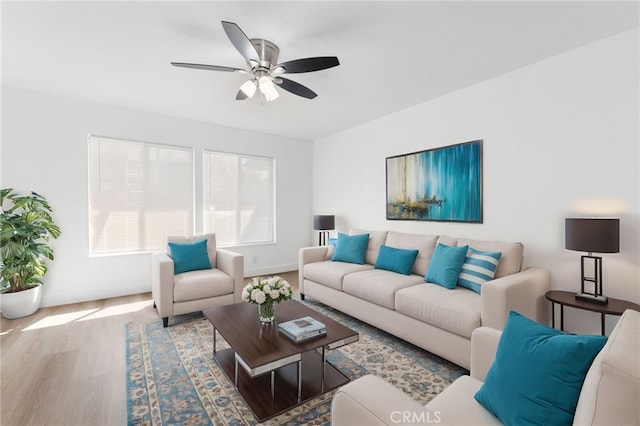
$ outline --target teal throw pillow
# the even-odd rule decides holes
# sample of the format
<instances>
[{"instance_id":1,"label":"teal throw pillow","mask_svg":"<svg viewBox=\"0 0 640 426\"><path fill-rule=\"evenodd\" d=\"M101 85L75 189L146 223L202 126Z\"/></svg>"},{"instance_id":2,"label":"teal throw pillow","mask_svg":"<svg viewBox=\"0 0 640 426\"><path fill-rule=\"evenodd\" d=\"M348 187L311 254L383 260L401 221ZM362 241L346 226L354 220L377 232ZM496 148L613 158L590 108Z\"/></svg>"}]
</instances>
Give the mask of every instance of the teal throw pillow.
<instances>
[{"instance_id":1,"label":"teal throw pillow","mask_svg":"<svg viewBox=\"0 0 640 426\"><path fill-rule=\"evenodd\" d=\"M358 264L364 264L365 256L368 245L369 238L369 234L347 235L339 232L332 260Z\"/></svg>"},{"instance_id":2,"label":"teal throw pillow","mask_svg":"<svg viewBox=\"0 0 640 426\"><path fill-rule=\"evenodd\" d=\"M449 289L455 288L462 265L466 257L468 250L468 246L453 247L438 243L431 258L425 278L427 282L437 284Z\"/></svg>"},{"instance_id":3,"label":"teal throw pillow","mask_svg":"<svg viewBox=\"0 0 640 426\"><path fill-rule=\"evenodd\" d=\"M461 269L457 284L462 287L469 289L477 293L481 293L481 285L493 279L500 259L502 254L499 252L485 252L474 249L470 247Z\"/></svg>"},{"instance_id":4,"label":"teal throw pillow","mask_svg":"<svg viewBox=\"0 0 640 426\"><path fill-rule=\"evenodd\" d=\"M174 274L177 274L195 270L212 269L207 250L207 240L204 239L188 243L175 243L169 242L168 244L170 251L171 257L174 263Z\"/></svg>"},{"instance_id":5,"label":"teal throw pillow","mask_svg":"<svg viewBox=\"0 0 640 426\"><path fill-rule=\"evenodd\" d=\"M475 395L476 400L506 425L571 425L584 379L594 359L606 342L607 338L603 336L569 335L533 321L511 310L498 345L495 359L487 374L484 384Z\"/></svg>"},{"instance_id":6,"label":"teal throw pillow","mask_svg":"<svg viewBox=\"0 0 640 426\"><path fill-rule=\"evenodd\" d=\"M391 271L406 275L410 275L413 265L418 254L418 249L403 249L382 245L379 250L378 256L375 265L375 269L382 269Z\"/></svg>"}]
</instances>

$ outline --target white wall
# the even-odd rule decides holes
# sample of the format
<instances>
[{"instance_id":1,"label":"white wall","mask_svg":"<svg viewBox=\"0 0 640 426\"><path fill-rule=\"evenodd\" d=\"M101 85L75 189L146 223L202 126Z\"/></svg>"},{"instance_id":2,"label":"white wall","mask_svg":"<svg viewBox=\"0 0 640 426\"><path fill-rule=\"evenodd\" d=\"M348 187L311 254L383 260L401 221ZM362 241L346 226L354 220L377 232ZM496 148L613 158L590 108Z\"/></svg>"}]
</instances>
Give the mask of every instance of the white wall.
<instances>
[{"instance_id":1,"label":"white wall","mask_svg":"<svg viewBox=\"0 0 640 426\"><path fill-rule=\"evenodd\" d=\"M552 288L579 291L580 253L564 250L564 218L570 216L592 216L609 215L621 218L621 253L604 255L604 288L607 295L640 303L640 203L639 60L639 32L632 30L431 101L316 141L313 152L314 170L313 209L336 213L337 230L345 231L350 228L383 229L429 234L441 234L524 242L526 264L550 269L552 276ZM387 221L385 217L385 157L468 141L483 138L484 224L459 224L439 222ZM599 332L599 315L566 309L566 328L576 332Z\"/></svg>"},{"instance_id":2,"label":"white wall","mask_svg":"<svg viewBox=\"0 0 640 426\"><path fill-rule=\"evenodd\" d=\"M88 234L87 135L92 134L133 140L195 147L196 157L196 208L201 205L201 186L200 182L203 148L276 158L277 243L233 248L245 255L245 276L296 270L298 248L311 244L312 213L311 209L312 159L312 146L310 142L241 130L93 103L29 92L2 87L2 159L0 178L3 186L22 191L34 190L46 196L54 208L54 217L62 230L62 236L53 243L56 256L45 279L43 305L48 306L150 291L150 254L88 257Z\"/></svg>"}]
</instances>

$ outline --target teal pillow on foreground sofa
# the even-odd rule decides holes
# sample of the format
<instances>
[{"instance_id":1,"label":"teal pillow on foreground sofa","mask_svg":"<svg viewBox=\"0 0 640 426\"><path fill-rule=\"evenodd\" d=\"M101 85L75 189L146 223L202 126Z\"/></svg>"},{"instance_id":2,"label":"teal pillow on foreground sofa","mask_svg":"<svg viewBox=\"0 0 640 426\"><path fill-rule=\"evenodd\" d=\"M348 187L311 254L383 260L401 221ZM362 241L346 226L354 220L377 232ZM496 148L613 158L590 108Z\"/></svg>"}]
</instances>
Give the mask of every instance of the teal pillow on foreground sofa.
<instances>
[{"instance_id":1,"label":"teal pillow on foreground sofa","mask_svg":"<svg viewBox=\"0 0 640 426\"><path fill-rule=\"evenodd\" d=\"M607 338L603 336L569 335L533 321L512 310L509 315L498 345L495 359L486 376L484 384L474 396L477 401L506 425L571 425L584 379L594 359L606 342Z\"/></svg>"},{"instance_id":2,"label":"teal pillow on foreground sofa","mask_svg":"<svg viewBox=\"0 0 640 426\"><path fill-rule=\"evenodd\" d=\"M379 250L378 256L375 265L375 269L382 269L391 271L406 275L410 275L414 263L419 251L416 249L403 249L382 245Z\"/></svg>"},{"instance_id":3,"label":"teal pillow on foreground sofa","mask_svg":"<svg viewBox=\"0 0 640 426\"><path fill-rule=\"evenodd\" d=\"M169 242L168 244L170 251L171 257L174 263L174 274L177 274L195 270L212 269L207 249L207 240L203 239L189 243L177 243Z\"/></svg>"},{"instance_id":4,"label":"teal pillow on foreground sofa","mask_svg":"<svg viewBox=\"0 0 640 426\"><path fill-rule=\"evenodd\" d=\"M366 251L368 246L369 238L369 234L363 234L349 235L341 233L338 233L338 237L332 259L334 261L339 261L358 264L364 264Z\"/></svg>"}]
</instances>

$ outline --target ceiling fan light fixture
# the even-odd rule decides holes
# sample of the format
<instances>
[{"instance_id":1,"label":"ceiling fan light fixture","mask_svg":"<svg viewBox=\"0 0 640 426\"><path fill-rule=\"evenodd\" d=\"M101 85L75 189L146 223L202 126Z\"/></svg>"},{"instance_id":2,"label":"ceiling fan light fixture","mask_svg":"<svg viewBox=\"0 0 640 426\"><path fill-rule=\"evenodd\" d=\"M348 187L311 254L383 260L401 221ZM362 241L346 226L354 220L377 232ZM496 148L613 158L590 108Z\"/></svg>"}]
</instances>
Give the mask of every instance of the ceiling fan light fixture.
<instances>
[{"instance_id":1,"label":"ceiling fan light fixture","mask_svg":"<svg viewBox=\"0 0 640 426\"><path fill-rule=\"evenodd\" d=\"M280 66L276 66L271 70L271 74L272 76L279 75L285 73L286 69L284 67Z\"/></svg>"},{"instance_id":2,"label":"ceiling fan light fixture","mask_svg":"<svg viewBox=\"0 0 640 426\"><path fill-rule=\"evenodd\" d=\"M279 95L278 91L274 88L271 92L264 94L265 98L267 102L270 102L277 99L279 96Z\"/></svg>"},{"instance_id":3,"label":"ceiling fan light fixture","mask_svg":"<svg viewBox=\"0 0 640 426\"><path fill-rule=\"evenodd\" d=\"M257 87L256 82L253 80L247 80L240 88L240 89L248 98L252 98L254 95L256 91Z\"/></svg>"},{"instance_id":4,"label":"ceiling fan light fixture","mask_svg":"<svg viewBox=\"0 0 640 426\"><path fill-rule=\"evenodd\" d=\"M261 92L266 95L274 91L275 91L275 87L272 81L269 76L265 75L261 76L258 81L259 83L259 87Z\"/></svg>"}]
</instances>

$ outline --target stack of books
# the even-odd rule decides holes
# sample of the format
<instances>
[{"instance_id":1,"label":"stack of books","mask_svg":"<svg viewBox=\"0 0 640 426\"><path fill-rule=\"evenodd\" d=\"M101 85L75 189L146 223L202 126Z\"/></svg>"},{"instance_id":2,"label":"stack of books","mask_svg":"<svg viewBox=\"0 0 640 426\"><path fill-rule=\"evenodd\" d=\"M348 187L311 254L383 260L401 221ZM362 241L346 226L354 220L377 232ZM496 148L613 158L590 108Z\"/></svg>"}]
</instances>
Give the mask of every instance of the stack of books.
<instances>
[{"instance_id":1,"label":"stack of books","mask_svg":"<svg viewBox=\"0 0 640 426\"><path fill-rule=\"evenodd\" d=\"M326 334L326 328L324 324L309 316L292 320L279 324L279 329L282 333L295 342L300 342L312 338Z\"/></svg>"}]
</instances>

